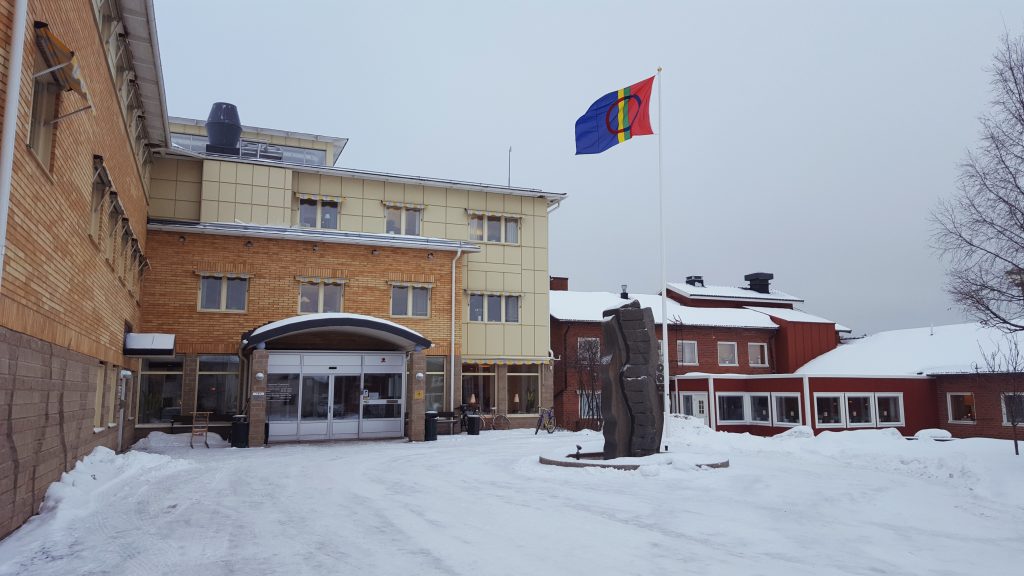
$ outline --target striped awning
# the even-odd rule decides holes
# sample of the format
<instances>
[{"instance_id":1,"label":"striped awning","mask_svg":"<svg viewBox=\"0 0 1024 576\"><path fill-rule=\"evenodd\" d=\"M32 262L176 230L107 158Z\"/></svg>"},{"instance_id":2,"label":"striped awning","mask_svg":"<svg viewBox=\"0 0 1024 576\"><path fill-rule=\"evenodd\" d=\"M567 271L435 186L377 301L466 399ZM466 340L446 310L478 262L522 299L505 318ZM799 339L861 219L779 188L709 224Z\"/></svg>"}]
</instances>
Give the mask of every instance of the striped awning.
<instances>
[{"instance_id":1,"label":"striped awning","mask_svg":"<svg viewBox=\"0 0 1024 576\"><path fill-rule=\"evenodd\" d=\"M36 45L40 51L47 68L36 75L49 74L63 91L74 91L90 102L88 92L75 53L53 34L47 23L36 21L34 24Z\"/></svg>"},{"instance_id":2,"label":"striped awning","mask_svg":"<svg viewBox=\"0 0 1024 576\"><path fill-rule=\"evenodd\" d=\"M546 364L551 363L553 359L549 357L508 357L504 358L463 358L462 363L467 364L492 365L529 365Z\"/></svg>"}]
</instances>

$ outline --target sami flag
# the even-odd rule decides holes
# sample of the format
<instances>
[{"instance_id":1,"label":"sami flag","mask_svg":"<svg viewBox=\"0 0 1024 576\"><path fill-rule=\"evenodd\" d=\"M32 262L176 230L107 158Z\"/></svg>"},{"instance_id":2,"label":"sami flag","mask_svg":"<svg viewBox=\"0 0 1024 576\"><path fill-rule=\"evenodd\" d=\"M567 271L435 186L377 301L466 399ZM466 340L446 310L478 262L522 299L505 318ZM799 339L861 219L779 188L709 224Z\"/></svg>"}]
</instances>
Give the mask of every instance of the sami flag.
<instances>
[{"instance_id":1,"label":"sami flag","mask_svg":"<svg viewBox=\"0 0 1024 576\"><path fill-rule=\"evenodd\" d=\"M593 103L589 108L576 122L576 154L597 154L633 137L653 134L650 122L649 108L654 76L622 89L606 94Z\"/></svg>"}]
</instances>

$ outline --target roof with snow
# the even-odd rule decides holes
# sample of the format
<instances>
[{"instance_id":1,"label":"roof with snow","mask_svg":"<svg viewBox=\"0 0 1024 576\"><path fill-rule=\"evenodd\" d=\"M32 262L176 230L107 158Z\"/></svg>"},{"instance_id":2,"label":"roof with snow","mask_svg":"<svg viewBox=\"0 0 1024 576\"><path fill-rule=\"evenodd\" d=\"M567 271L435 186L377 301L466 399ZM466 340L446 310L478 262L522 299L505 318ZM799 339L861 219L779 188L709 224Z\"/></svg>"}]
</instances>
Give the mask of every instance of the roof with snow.
<instances>
[{"instance_id":1,"label":"roof with snow","mask_svg":"<svg viewBox=\"0 0 1024 576\"><path fill-rule=\"evenodd\" d=\"M740 308L701 308L684 306L669 299L667 306L667 314L670 322L690 326L776 329L777 325L766 315ZM619 294L606 292L550 291L550 315L556 319L564 321L593 322L602 322L603 310L620 306L629 301L621 298ZM642 307L651 307L655 322L661 324L662 301L660 295L631 294L629 300L637 299Z\"/></svg>"},{"instance_id":2,"label":"roof with snow","mask_svg":"<svg viewBox=\"0 0 1024 576\"><path fill-rule=\"evenodd\" d=\"M810 314L801 310L785 308L761 307L747 306L745 308L789 322L832 324L836 325L836 330L842 332L850 332L851 329L828 319Z\"/></svg>"},{"instance_id":3,"label":"roof with snow","mask_svg":"<svg viewBox=\"0 0 1024 576\"><path fill-rule=\"evenodd\" d=\"M248 350L261 344L283 336L319 330L339 331L364 336L370 336L384 341L406 351L428 349L433 344L418 332L396 323L371 316L349 313L317 313L294 316L262 325L242 335L243 347Z\"/></svg>"},{"instance_id":4,"label":"roof with snow","mask_svg":"<svg viewBox=\"0 0 1024 576\"><path fill-rule=\"evenodd\" d=\"M843 344L809 362L796 371L797 374L818 375L844 375L889 376L974 373L977 369L983 372L993 371L987 367L985 356L998 348L1007 353L1009 344L1003 332L996 328L987 328L975 322L924 328L907 329L882 332ZM1024 335L1012 335L1020 345L1024 350Z\"/></svg>"},{"instance_id":5,"label":"roof with snow","mask_svg":"<svg viewBox=\"0 0 1024 576\"><path fill-rule=\"evenodd\" d=\"M754 291L748 288L740 287L705 285L707 286L695 286L684 283L668 283L669 289L684 296L695 299L734 300L756 302L803 302L802 299L778 290L770 289L767 294Z\"/></svg>"}]
</instances>

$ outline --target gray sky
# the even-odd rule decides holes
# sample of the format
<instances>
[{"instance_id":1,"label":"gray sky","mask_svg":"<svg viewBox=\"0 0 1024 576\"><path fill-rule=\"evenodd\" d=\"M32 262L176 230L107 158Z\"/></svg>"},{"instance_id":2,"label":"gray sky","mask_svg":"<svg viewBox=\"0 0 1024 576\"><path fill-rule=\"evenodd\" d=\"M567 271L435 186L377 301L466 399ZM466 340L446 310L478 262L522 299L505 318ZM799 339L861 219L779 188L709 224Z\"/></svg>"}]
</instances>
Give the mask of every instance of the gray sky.
<instances>
[{"instance_id":1,"label":"gray sky","mask_svg":"<svg viewBox=\"0 0 1024 576\"><path fill-rule=\"evenodd\" d=\"M1024 2L988 0L937 1L847 0L656 2L303 2L213 2L157 0L157 17L169 113L205 119L212 101L236 102L245 124L351 138L338 166L504 184L508 146L512 146L512 184L571 194L551 220L550 273L570 277L571 289L617 291L621 282L638 292L656 292L660 278L658 244L657 137L639 137L599 155L574 157L574 122L598 96L647 78L663 65L663 165L670 282L701 273L709 284L742 285L746 272L774 272L774 286L806 299L804 308L864 332L962 321L943 289L945 267L929 246L928 214L939 198L953 193L958 163L978 136L977 118L989 101L987 68L1002 30L1024 31Z\"/></svg>"}]
</instances>

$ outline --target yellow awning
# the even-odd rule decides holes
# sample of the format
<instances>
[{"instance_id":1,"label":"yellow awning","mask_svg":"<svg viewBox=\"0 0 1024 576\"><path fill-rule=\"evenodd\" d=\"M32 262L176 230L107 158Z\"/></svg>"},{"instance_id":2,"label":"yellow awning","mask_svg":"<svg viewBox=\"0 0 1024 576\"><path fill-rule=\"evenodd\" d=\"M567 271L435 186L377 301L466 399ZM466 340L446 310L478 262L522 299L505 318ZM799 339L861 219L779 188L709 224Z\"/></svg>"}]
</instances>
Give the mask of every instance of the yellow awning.
<instances>
[{"instance_id":1,"label":"yellow awning","mask_svg":"<svg viewBox=\"0 0 1024 576\"><path fill-rule=\"evenodd\" d=\"M89 102L89 97L84 80L81 75L81 70L74 53L50 31L47 23L38 21L34 22L36 44L42 55L47 68L43 72L51 75L63 91L75 91Z\"/></svg>"}]
</instances>

